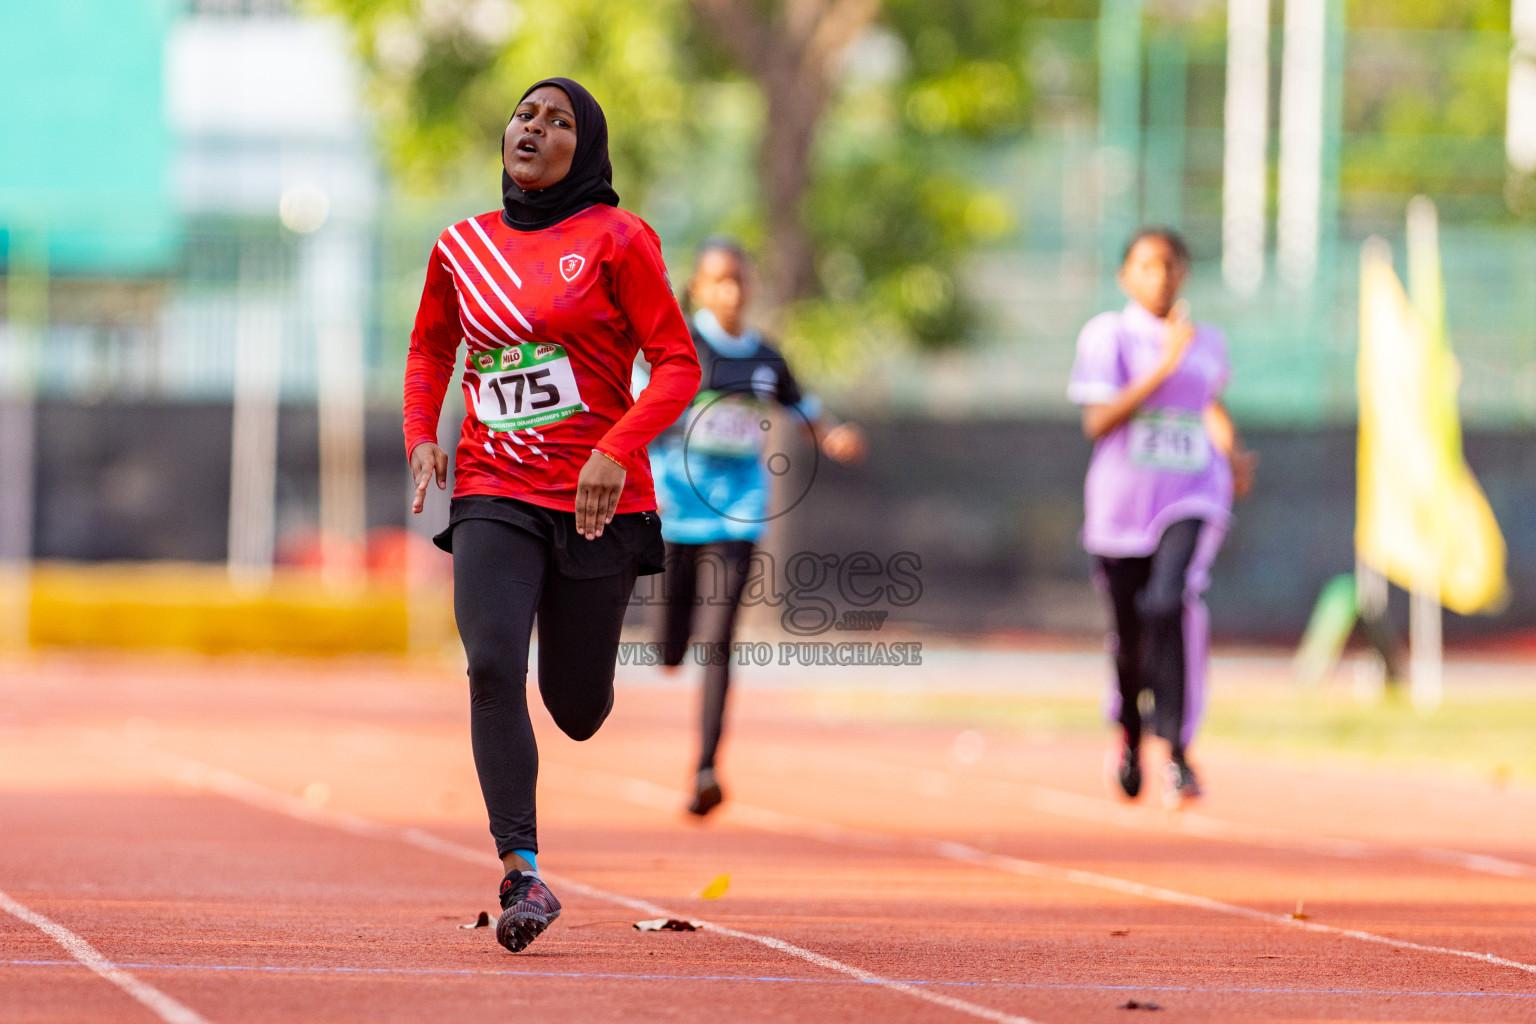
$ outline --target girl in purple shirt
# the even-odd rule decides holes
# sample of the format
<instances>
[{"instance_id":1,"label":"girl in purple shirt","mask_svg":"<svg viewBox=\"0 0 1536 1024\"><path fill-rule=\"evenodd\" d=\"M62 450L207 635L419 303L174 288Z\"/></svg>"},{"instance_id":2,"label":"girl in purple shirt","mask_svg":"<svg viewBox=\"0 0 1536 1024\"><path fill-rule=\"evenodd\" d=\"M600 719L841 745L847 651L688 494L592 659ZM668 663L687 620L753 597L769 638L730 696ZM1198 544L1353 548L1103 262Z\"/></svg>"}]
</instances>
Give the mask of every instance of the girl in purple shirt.
<instances>
[{"instance_id":1,"label":"girl in purple shirt","mask_svg":"<svg viewBox=\"0 0 1536 1024\"><path fill-rule=\"evenodd\" d=\"M1079 337L1068 397L1083 408L1083 430L1096 444L1086 479L1084 545L1095 557L1097 581L1109 598L1114 623L1113 644L1117 683L1108 700L1108 715L1124 729L1114 775L1126 797L1136 798L1142 785L1140 694L1152 693L1154 730L1171 748L1163 776L1165 802L1171 807L1201 794L1186 753L1204 708L1208 614L1201 597L1228 524L1233 495L1247 493L1257 459L1241 445L1220 396L1230 376L1225 336L1216 328L1191 322L1178 295L1191 263L1187 244L1172 230L1151 227L1136 234L1127 248L1118 280L1131 301L1120 313L1103 313L1087 323Z\"/></svg>"}]
</instances>

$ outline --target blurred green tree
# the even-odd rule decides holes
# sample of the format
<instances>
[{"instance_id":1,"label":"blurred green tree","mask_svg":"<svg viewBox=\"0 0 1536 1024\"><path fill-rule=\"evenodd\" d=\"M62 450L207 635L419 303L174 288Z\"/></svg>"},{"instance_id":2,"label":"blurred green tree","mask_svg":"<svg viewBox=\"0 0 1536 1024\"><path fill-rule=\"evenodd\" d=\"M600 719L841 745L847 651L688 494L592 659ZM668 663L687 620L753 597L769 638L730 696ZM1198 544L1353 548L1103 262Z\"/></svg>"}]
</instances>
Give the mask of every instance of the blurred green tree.
<instances>
[{"instance_id":1,"label":"blurred green tree","mask_svg":"<svg viewBox=\"0 0 1536 1024\"><path fill-rule=\"evenodd\" d=\"M1410 5L1393 0L1348 0L1347 15L1352 44L1344 98L1346 141L1341 178L1347 207L1355 216L1401 217L1400 196L1423 192L1439 197L1443 216L1452 219L1497 217L1505 212L1501 192L1514 199L1501 177L1510 45L1510 0L1418 0Z\"/></svg>"},{"instance_id":2,"label":"blurred green tree","mask_svg":"<svg viewBox=\"0 0 1536 1024\"><path fill-rule=\"evenodd\" d=\"M505 0L312 0L317 7L344 16L366 64L386 152L403 185L414 191L453 191L494 172L500 133L521 90L541 76L564 73L584 82L606 103L619 190L643 214L656 193L691 195L709 171L700 164L723 160L719 111L746 86L754 100L748 118L757 158L734 189L747 202L729 207L722 225L690 224L680 233L693 237L722 226L736 231L764 252L763 293L793 348L825 369L893 338L938 345L961 338L971 318L956 276L968 252L1011 231L1015 215L1001 195L978 186L973 158L992 141L1023 129L1028 99L1021 54L1027 6L1005 0L546 0L537 6Z\"/></svg>"},{"instance_id":3,"label":"blurred green tree","mask_svg":"<svg viewBox=\"0 0 1536 1024\"><path fill-rule=\"evenodd\" d=\"M975 308L960 285L964 261L981 247L1001 241L1018 225L1009 189L986 185L986 176L1010 165L988 159L999 145L1022 134L1027 126L1030 92L1024 65L1025 30L1030 8L1009 0L885 0L876 20L841 60L839 93L820 130L813 184L801 208L817 251L817 291L794 307L791 332L806 347L836 358L846 338L862 338L866 350L880 345L879 334L898 332L925 346L944 345L964 336L974 322Z\"/></svg>"},{"instance_id":4,"label":"blurred green tree","mask_svg":"<svg viewBox=\"0 0 1536 1024\"><path fill-rule=\"evenodd\" d=\"M1404 3L1400 0L1348 0L1347 14L1349 23L1352 27L1508 32L1510 25L1510 0L1416 0L1412 3Z\"/></svg>"},{"instance_id":5,"label":"blurred green tree","mask_svg":"<svg viewBox=\"0 0 1536 1024\"><path fill-rule=\"evenodd\" d=\"M694 76L682 47L687 10L681 0L546 0L535 8L509 0L309 0L312 8L341 15L351 28L357 48L369 72L369 88L387 158L400 183L410 192L432 194L470 188L480 192L500 159L500 139L518 95L538 78L557 75L577 77L604 101L610 121L611 147L620 185L649 182L662 158L688 135L687 89Z\"/></svg>"}]
</instances>

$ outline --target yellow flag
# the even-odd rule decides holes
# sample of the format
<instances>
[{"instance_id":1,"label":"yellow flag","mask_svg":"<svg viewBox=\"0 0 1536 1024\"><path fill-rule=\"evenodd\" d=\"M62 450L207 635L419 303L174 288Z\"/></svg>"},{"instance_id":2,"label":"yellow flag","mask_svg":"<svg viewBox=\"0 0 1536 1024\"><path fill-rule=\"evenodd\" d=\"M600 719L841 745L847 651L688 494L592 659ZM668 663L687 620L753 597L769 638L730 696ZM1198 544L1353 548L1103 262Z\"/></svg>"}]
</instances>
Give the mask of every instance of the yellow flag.
<instances>
[{"instance_id":1,"label":"yellow flag","mask_svg":"<svg viewBox=\"0 0 1536 1024\"><path fill-rule=\"evenodd\" d=\"M1505 544L1491 509L1463 458L1456 395L1459 371L1446 338L1438 261L1430 231L1430 251L1414 252L1415 301L1410 302L1392 266L1390 247L1379 239L1369 239L1362 252L1360 303L1358 489L1356 548L1359 558L1399 585L1418 592L1438 592L1443 606L1462 614L1499 609L1506 597Z\"/></svg>"}]
</instances>

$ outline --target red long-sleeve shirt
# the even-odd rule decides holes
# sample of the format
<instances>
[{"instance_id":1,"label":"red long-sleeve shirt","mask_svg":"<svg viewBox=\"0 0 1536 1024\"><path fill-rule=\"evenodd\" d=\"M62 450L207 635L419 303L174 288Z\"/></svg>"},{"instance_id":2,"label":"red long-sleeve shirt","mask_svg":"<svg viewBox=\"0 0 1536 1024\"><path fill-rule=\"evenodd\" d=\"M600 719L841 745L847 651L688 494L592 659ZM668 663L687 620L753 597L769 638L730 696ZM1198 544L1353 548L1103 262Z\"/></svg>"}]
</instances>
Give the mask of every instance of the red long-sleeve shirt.
<instances>
[{"instance_id":1,"label":"red long-sleeve shirt","mask_svg":"<svg viewBox=\"0 0 1536 1024\"><path fill-rule=\"evenodd\" d=\"M578 475L594 448L617 459L629 471L618 512L647 511L657 507L645 445L680 416L697 391L700 373L695 347L668 283L657 234L637 216L615 207L598 204L540 231L522 232L506 226L497 210L448 227L433 250L407 357L404 387L404 434L408 454L423 441L435 441L442 404L461 340L467 345L464 385L467 412L456 456L456 496L475 494L513 497L548 508L573 511ZM630 392L632 366L639 350L651 365L650 383L636 400Z\"/></svg>"}]
</instances>

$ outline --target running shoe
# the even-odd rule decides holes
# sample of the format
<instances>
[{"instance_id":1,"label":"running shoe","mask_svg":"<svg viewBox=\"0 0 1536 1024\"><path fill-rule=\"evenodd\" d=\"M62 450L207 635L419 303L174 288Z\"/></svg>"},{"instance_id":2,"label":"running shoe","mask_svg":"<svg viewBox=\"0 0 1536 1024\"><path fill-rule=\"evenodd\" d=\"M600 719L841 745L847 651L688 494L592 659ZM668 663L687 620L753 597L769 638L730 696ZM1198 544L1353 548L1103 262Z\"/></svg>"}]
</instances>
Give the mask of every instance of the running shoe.
<instances>
[{"instance_id":1,"label":"running shoe","mask_svg":"<svg viewBox=\"0 0 1536 1024\"><path fill-rule=\"evenodd\" d=\"M500 889L500 902L503 909L497 923L496 934L498 941L511 952L518 952L524 949L548 927L561 913L561 904L538 875L512 869L503 879Z\"/></svg>"},{"instance_id":2,"label":"running shoe","mask_svg":"<svg viewBox=\"0 0 1536 1024\"><path fill-rule=\"evenodd\" d=\"M1118 765L1114 769L1114 778L1120 790L1127 799L1135 800L1139 795L1142 787L1143 777L1138 748L1128 742L1122 744Z\"/></svg>"},{"instance_id":3,"label":"running shoe","mask_svg":"<svg viewBox=\"0 0 1536 1024\"><path fill-rule=\"evenodd\" d=\"M696 776L694 796L687 809L689 813L702 817L706 815L723 801L723 793L718 783L713 768L700 769Z\"/></svg>"},{"instance_id":4,"label":"running shoe","mask_svg":"<svg viewBox=\"0 0 1536 1024\"><path fill-rule=\"evenodd\" d=\"M1202 795L1202 790L1196 774L1183 756L1176 756L1163 766L1163 803L1170 809L1177 808L1184 802L1199 799Z\"/></svg>"}]
</instances>

